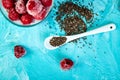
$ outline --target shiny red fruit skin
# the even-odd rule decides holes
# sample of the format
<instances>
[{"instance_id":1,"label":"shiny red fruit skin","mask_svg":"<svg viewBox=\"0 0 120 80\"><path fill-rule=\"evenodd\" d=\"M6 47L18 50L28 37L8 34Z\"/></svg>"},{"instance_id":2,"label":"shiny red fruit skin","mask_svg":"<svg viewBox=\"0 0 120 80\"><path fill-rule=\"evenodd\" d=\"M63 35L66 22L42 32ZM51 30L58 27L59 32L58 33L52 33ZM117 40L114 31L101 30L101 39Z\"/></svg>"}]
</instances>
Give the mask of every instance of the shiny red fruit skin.
<instances>
[{"instance_id":1,"label":"shiny red fruit skin","mask_svg":"<svg viewBox=\"0 0 120 80\"><path fill-rule=\"evenodd\" d=\"M16 45L14 48L14 54L16 58L19 58L23 56L24 54L25 56L25 52L26 52L24 48L21 46L20 45Z\"/></svg>"},{"instance_id":2,"label":"shiny red fruit skin","mask_svg":"<svg viewBox=\"0 0 120 80\"><path fill-rule=\"evenodd\" d=\"M21 17L21 22L24 24L28 24L32 23L33 19L33 17L27 13L25 15L24 13Z\"/></svg>"},{"instance_id":3,"label":"shiny red fruit skin","mask_svg":"<svg viewBox=\"0 0 120 80\"><path fill-rule=\"evenodd\" d=\"M7 9L13 8L14 6L14 0L2 0L3 7Z\"/></svg>"},{"instance_id":4,"label":"shiny red fruit skin","mask_svg":"<svg viewBox=\"0 0 120 80\"><path fill-rule=\"evenodd\" d=\"M52 0L41 0L42 4L46 7L50 7L52 4Z\"/></svg>"},{"instance_id":5,"label":"shiny red fruit skin","mask_svg":"<svg viewBox=\"0 0 120 80\"><path fill-rule=\"evenodd\" d=\"M8 14L9 19L13 21L18 20L20 16L16 11L14 8L10 8L12 9L9 9Z\"/></svg>"},{"instance_id":6,"label":"shiny red fruit skin","mask_svg":"<svg viewBox=\"0 0 120 80\"><path fill-rule=\"evenodd\" d=\"M63 70L67 70L71 69L71 68L73 65L74 64L72 60L68 59L63 59L60 63L60 65Z\"/></svg>"}]
</instances>

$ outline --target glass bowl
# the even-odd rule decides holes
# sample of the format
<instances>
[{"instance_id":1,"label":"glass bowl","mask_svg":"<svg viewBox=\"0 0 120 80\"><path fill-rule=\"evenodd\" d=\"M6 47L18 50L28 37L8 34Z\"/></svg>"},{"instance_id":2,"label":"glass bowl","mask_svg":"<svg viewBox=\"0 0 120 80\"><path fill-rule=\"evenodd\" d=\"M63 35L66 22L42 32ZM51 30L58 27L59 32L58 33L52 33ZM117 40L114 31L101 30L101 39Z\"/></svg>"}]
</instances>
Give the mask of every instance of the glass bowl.
<instances>
[{"instance_id":1,"label":"glass bowl","mask_svg":"<svg viewBox=\"0 0 120 80\"><path fill-rule=\"evenodd\" d=\"M4 17L10 22L18 26L25 27L30 27L35 25L41 22L46 18L50 11L53 5L53 2L55 1L52 0L52 4L47 11L46 15L45 15L44 19L40 20L38 20L34 19L32 23L28 24L24 24L19 20L13 21L9 19L7 10L3 7L2 0L0 0L0 10Z\"/></svg>"}]
</instances>

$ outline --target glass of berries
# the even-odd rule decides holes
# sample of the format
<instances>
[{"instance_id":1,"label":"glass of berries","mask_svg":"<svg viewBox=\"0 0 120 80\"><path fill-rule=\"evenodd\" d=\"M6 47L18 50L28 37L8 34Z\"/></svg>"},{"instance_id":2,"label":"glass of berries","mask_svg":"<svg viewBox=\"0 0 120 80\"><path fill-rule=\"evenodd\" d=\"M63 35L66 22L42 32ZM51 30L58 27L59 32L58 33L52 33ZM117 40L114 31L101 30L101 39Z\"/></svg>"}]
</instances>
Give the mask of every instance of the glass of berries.
<instances>
[{"instance_id":1,"label":"glass of berries","mask_svg":"<svg viewBox=\"0 0 120 80\"><path fill-rule=\"evenodd\" d=\"M11 22L17 25L22 26L31 26L35 25L40 22L47 16L51 9L53 4L53 0L0 0L1 2L0 1L1 7L1 11L2 13L5 17L6 18Z\"/></svg>"}]
</instances>

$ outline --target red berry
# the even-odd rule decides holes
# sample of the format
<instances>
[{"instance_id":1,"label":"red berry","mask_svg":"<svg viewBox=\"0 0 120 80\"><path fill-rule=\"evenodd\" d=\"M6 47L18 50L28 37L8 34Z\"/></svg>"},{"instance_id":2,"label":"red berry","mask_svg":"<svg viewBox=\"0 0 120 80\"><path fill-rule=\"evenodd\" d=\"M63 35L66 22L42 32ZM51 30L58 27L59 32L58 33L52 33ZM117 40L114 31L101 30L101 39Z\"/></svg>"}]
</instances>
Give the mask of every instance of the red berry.
<instances>
[{"instance_id":1,"label":"red berry","mask_svg":"<svg viewBox=\"0 0 120 80\"><path fill-rule=\"evenodd\" d=\"M2 5L3 3L4 8L9 9L13 7L14 5L14 1L12 0L2 0Z\"/></svg>"},{"instance_id":2,"label":"red berry","mask_svg":"<svg viewBox=\"0 0 120 80\"><path fill-rule=\"evenodd\" d=\"M24 48L21 46L18 45L14 47L14 54L16 58L19 58L23 56L24 54L25 56L25 52L26 52Z\"/></svg>"},{"instance_id":3,"label":"red berry","mask_svg":"<svg viewBox=\"0 0 120 80\"><path fill-rule=\"evenodd\" d=\"M18 0L15 5L15 7L16 11L20 14L26 13L26 8L24 0Z\"/></svg>"},{"instance_id":4,"label":"red berry","mask_svg":"<svg viewBox=\"0 0 120 80\"><path fill-rule=\"evenodd\" d=\"M27 13L25 15L24 13L21 17L21 22L24 24L29 24L33 21L33 17Z\"/></svg>"},{"instance_id":5,"label":"red berry","mask_svg":"<svg viewBox=\"0 0 120 80\"><path fill-rule=\"evenodd\" d=\"M41 0L42 4L46 7L50 7L52 4L52 0Z\"/></svg>"},{"instance_id":6,"label":"red berry","mask_svg":"<svg viewBox=\"0 0 120 80\"><path fill-rule=\"evenodd\" d=\"M29 4L28 9L30 10L34 9L34 8L36 5L35 1L30 1Z\"/></svg>"},{"instance_id":7,"label":"red berry","mask_svg":"<svg viewBox=\"0 0 120 80\"><path fill-rule=\"evenodd\" d=\"M26 5L26 7L28 14L32 15L33 16L34 16L41 12L43 8L43 6L40 0L29 0Z\"/></svg>"},{"instance_id":8,"label":"red berry","mask_svg":"<svg viewBox=\"0 0 120 80\"><path fill-rule=\"evenodd\" d=\"M13 8L9 9L8 14L9 19L11 19L13 21L18 20L20 16L15 10L16 9Z\"/></svg>"},{"instance_id":9,"label":"red berry","mask_svg":"<svg viewBox=\"0 0 120 80\"><path fill-rule=\"evenodd\" d=\"M73 61L69 59L63 59L60 63L61 68L64 70L69 70L73 65Z\"/></svg>"},{"instance_id":10,"label":"red berry","mask_svg":"<svg viewBox=\"0 0 120 80\"><path fill-rule=\"evenodd\" d=\"M43 20L45 17L47 13L47 11L44 7L41 12L33 17L38 20Z\"/></svg>"}]
</instances>

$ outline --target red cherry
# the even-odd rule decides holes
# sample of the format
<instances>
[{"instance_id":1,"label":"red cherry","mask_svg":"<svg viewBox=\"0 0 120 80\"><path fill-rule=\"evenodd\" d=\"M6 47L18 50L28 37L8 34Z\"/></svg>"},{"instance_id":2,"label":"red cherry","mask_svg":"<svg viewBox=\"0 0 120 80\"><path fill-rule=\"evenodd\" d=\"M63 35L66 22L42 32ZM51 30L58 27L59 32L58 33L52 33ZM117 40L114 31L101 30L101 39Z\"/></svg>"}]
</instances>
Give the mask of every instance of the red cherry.
<instances>
[{"instance_id":1,"label":"red cherry","mask_svg":"<svg viewBox=\"0 0 120 80\"><path fill-rule=\"evenodd\" d=\"M18 20L20 16L15 10L16 9L13 8L9 9L8 14L9 19L11 19L13 21Z\"/></svg>"},{"instance_id":2,"label":"red cherry","mask_svg":"<svg viewBox=\"0 0 120 80\"><path fill-rule=\"evenodd\" d=\"M46 7L50 7L52 4L52 0L41 0L42 4Z\"/></svg>"},{"instance_id":3,"label":"red cherry","mask_svg":"<svg viewBox=\"0 0 120 80\"><path fill-rule=\"evenodd\" d=\"M29 24L33 21L33 17L27 13L25 15L24 13L21 17L21 22L24 24Z\"/></svg>"},{"instance_id":4,"label":"red cherry","mask_svg":"<svg viewBox=\"0 0 120 80\"><path fill-rule=\"evenodd\" d=\"M47 11L44 7L41 12L33 17L38 20L43 20L45 17L47 13Z\"/></svg>"},{"instance_id":5,"label":"red cherry","mask_svg":"<svg viewBox=\"0 0 120 80\"><path fill-rule=\"evenodd\" d=\"M69 70L73 65L74 64L72 60L68 59L63 59L60 63L61 68L64 70Z\"/></svg>"},{"instance_id":6,"label":"red cherry","mask_svg":"<svg viewBox=\"0 0 120 80\"><path fill-rule=\"evenodd\" d=\"M26 52L24 48L22 46L16 45L14 48L14 54L16 58L19 58L23 56L24 54L25 56L25 52Z\"/></svg>"},{"instance_id":7,"label":"red cherry","mask_svg":"<svg viewBox=\"0 0 120 80\"><path fill-rule=\"evenodd\" d=\"M2 0L2 5L3 3L4 8L9 9L13 7L14 5L14 1L12 0Z\"/></svg>"}]
</instances>

